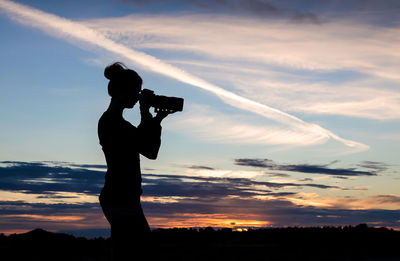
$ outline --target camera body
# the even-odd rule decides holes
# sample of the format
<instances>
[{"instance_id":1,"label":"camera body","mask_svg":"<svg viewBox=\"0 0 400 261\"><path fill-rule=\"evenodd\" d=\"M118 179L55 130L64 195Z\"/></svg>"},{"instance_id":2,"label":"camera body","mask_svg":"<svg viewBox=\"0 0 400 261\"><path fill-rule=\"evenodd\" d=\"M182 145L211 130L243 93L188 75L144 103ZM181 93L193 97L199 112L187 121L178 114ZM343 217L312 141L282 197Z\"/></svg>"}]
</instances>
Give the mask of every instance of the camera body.
<instances>
[{"instance_id":1,"label":"camera body","mask_svg":"<svg viewBox=\"0 0 400 261\"><path fill-rule=\"evenodd\" d=\"M181 111L183 110L184 99L182 98L174 97L170 97L159 95L154 94L154 91L147 89L143 89L140 94L140 99L147 99L149 102L151 107L154 107L156 112L160 110L164 110L172 112Z\"/></svg>"}]
</instances>

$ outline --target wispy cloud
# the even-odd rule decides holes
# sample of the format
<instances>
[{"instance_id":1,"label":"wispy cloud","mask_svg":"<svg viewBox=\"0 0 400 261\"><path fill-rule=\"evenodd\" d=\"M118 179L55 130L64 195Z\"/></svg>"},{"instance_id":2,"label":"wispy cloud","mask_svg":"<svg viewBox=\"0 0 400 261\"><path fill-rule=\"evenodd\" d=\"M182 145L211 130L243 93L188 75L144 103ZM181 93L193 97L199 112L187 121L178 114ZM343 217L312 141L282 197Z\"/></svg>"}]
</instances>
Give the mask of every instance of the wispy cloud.
<instances>
[{"instance_id":1,"label":"wispy cloud","mask_svg":"<svg viewBox=\"0 0 400 261\"><path fill-rule=\"evenodd\" d=\"M375 169L372 171L366 171L358 170L355 168L330 168L326 165L306 164L281 164L269 159L244 159L235 159L235 163L236 165L253 167L258 168L262 168L272 170L277 170L282 171L303 173L316 174L321 174L339 176L377 176L377 171L383 169Z\"/></svg>"},{"instance_id":2,"label":"wispy cloud","mask_svg":"<svg viewBox=\"0 0 400 261\"><path fill-rule=\"evenodd\" d=\"M397 72L399 64L395 59L399 56L397 43L399 27L384 27L361 24L351 20L333 21L321 25L284 23L274 20L268 20L268 23L255 19L223 15L219 16L195 15L178 15L173 17L165 15L133 15L119 18L94 19L84 23L105 34L112 39L119 40L123 34L125 44L142 49L148 49L152 48L173 51L187 51L227 60L256 61L263 64L289 67L293 69L300 69L318 71L349 70L396 80L400 78Z\"/></svg>"},{"instance_id":3,"label":"wispy cloud","mask_svg":"<svg viewBox=\"0 0 400 261\"><path fill-rule=\"evenodd\" d=\"M371 161L364 161L357 165L360 167L372 170L372 171L379 172L385 171L389 169L390 165L383 162Z\"/></svg>"},{"instance_id":4,"label":"wispy cloud","mask_svg":"<svg viewBox=\"0 0 400 261\"><path fill-rule=\"evenodd\" d=\"M149 0L145 1L141 0L120 0L125 3L135 4L137 8L144 7L149 7L154 12L158 11L163 12L171 5L177 6L179 11L190 12L205 12L223 14L248 15L263 18L280 18L293 20L299 22L317 23L333 17L352 17L362 21L377 22L384 22L394 24L398 23L400 6L397 1L387 0L376 1L372 0L366 0L362 1L356 0L339 1L335 0L314 1L310 5L310 1L288 0L283 1L277 0L201 0L183 1L185 0Z\"/></svg>"},{"instance_id":5,"label":"wispy cloud","mask_svg":"<svg viewBox=\"0 0 400 261\"><path fill-rule=\"evenodd\" d=\"M172 5L177 6L183 11L187 12L194 11L198 12L198 11L230 14L255 16L261 18L277 18L288 19L289 21L313 23L320 23L321 19L318 15L310 12L303 12L292 8L279 6L270 1L250 0L221 0L217 1L213 0L188 1L180 0L163 0L165 1L155 0L146 1L138 0L124 0L124 2L134 4L139 7L147 6L153 9L151 10L165 10L167 7Z\"/></svg>"},{"instance_id":6,"label":"wispy cloud","mask_svg":"<svg viewBox=\"0 0 400 261\"><path fill-rule=\"evenodd\" d=\"M328 130L318 125L305 122L299 118L277 109L244 97L215 85L173 66L145 53L137 51L108 38L102 33L82 23L76 22L23 5L5 0L0 0L0 9L13 19L25 25L38 28L51 35L62 38L77 44L99 48L123 57L131 62L149 70L175 79L210 92L216 95L226 103L240 109L252 112L284 124L295 130L299 130L303 132L308 132L323 138L332 138L342 143L359 151L369 149L366 145L342 138ZM241 28L227 28L227 32ZM284 57L279 57L280 60L285 61ZM159 32L165 31L158 27ZM156 22L151 19L150 24ZM194 25L191 21L188 25ZM259 53L254 57L260 57ZM246 31L248 27L243 27ZM215 38L219 35L215 33Z\"/></svg>"},{"instance_id":7,"label":"wispy cloud","mask_svg":"<svg viewBox=\"0 0 400 261\"><path fill-rule=\"evenodd\" d=\"M372 198L376 199L378 202L385 203L400 203L400 196L398 195L377 195Z\"/></svg>"},{"instance_id":8,"label":"wispy cloud","mask_svg":"<svg viewBox=\"0 0 400 261\"><path fill-rule=\"evenodd\" d=\"M185 59L174 58L171 62L189 70L195 70L203 76L216 82L222 82L223 86L232 86L243 96L281 110L299 113L349 116L384 120L400 118L399 105L400 95L396 87L399 83L399 28L363 24L353 20L338 19L322 24L293 24L274 20L262 21L252 18L221 15L216 17L209 15L179 15L172 17L164 15L137 15L118 18L91 20L85 23L102 32L110 38L141 50L150 50L155 49L176 54L185 54ZM190 54L195 54L194 58L190 58Z\"/></svg>"},{"instance_id":9,"label":"wispy cloud","mask_svg":"<svg viewBox=\"0 0 400 261\"><path fill-rule=\"evenodd\" d=\"M209 170L215 170L214 168L207 166L196 165L192 165L187 168L194 169Z\"/></svg>"},{"instance_id":10,"label":"wispy cloud","mask_svg":"<svg viewBox=\"0 0 400 261\"><path fill-rule=\"evenodd\" d=\"M296 205L309 206L313 206L321 208L341 209L356 210L381 209L399 210L399 206L398 195L377 195L361 198L353 196L339 197L332 197L322 196L316 193L301 192L295 195L290 195L284 199L286 199Z\"/></svg>"},{"instance_id":11,"label":"wispy cloud","mask_svg":"<svg viewBox=\"0 0 400 261\"><path fill-rule=\"evenodd\" d=\"M166 123L169 129L171 129L182 132L183 134L188 133L194 135L203 140L219 143L238 144L271 145L292 145L301 146L313 144L320 144L326 141L329 137L320 135L315 132L310 132L305 129L295 129L289 128L285 125L279 124L264 125L251 123L245 116L226 114L217 112L206 106L195 104L187 107L184 114L176 116L174 122Z\"/></svg>"}]
</instances>

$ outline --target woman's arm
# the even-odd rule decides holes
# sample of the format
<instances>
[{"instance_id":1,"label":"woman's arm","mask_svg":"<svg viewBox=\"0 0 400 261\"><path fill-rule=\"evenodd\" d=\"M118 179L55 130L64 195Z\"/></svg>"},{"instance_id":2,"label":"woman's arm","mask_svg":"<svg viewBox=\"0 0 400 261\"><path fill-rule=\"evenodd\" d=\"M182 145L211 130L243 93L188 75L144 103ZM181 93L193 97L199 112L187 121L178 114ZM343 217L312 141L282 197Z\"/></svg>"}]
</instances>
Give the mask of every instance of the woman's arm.
<instances>
[{"instance_id":1,"label":"woman's arm","mask_svg":"<svg viewBox=\"0 0 400 261\"><path fill-rule=\"evenodd\" d=\"M157 117L153 117L149 111L149 108L141 107L141 121L137 129L138 131L139 153L148 158L153 160L157 158L158 153L161 143L161 129L160 121Z\"/></svg>"},{"instance_id":2,"label":"woman's arm","mask_svg":"<svg viewBox=\"0 0 400 261\"><path fill-rule=\"evenodd\" d=\"M150 110L150 95L141 95L140 101L141 122L138 127L139 137L139 153L140 153L150 159L156 159L157 157L161 142L161 121L170 114L176 111L162 110L158 110L157 114L154 118L149 110Z\"/></svg>"}]
</instances>

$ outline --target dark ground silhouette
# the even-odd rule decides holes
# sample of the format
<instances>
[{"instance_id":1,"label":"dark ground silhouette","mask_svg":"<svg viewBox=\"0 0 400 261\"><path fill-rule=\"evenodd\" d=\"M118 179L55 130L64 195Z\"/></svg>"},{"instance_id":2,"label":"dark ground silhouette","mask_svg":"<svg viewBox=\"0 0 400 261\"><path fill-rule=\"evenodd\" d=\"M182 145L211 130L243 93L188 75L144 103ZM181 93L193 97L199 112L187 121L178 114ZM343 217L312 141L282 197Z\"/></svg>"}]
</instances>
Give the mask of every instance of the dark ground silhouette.
<instances>
[{"instance_id":1,"label":"dark ground silhouette","mask_svg":"<svg viewBox=\"0 0 400 261\"><path fill-rule=\"evenodd\" d=\"M389 261L400 260L400 231L383 228L372 228L362 224L357 226L310 228L274 228L250 230L246 232L234 232L229 229L215 230L211 228L199 229L158 229L151 232L152 242L151 252L146 260L247 260L280 260L284 261L291 260L360 260L371 261L384 260ZM49 232L39 229L24 234L0 235L0 246L1 260L107 260L110 255L110 240L102 238L88 239L65 234Z\"/></svg>"}]
</instances>

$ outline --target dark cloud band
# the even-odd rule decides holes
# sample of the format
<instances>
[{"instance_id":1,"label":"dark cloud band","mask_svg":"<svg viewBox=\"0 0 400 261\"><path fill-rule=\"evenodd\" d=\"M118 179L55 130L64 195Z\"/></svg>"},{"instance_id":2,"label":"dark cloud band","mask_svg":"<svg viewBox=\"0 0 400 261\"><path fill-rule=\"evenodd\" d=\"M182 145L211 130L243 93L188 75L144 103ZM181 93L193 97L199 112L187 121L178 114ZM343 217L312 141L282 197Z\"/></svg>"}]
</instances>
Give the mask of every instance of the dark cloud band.
<instances>
[{"instance_id":1,"label":"dark cloud band","mask_svg":"<svg viewBox=\"0 0 400 261\"><path fill-rule=\"evenodd\" d=\"M326 165L306 164L281 164L276 162L269 159L254 159L242 158L240 159L235 159L235 164L241 166L245 166L265 169L277 171L293 172L313 174L319 174L339 176L376 176L379 169L376 168L372 171L368 171L358 170L354 168L330 168Z\"/></svg>"},{"instance_id":2,"label":"dark cloud band","mask_svg":"<svg viewBox=\"0 0 400 261\"><path fill-rule=\"evenodd\" d=\"M152 198L174 198L178 200L168 201L159 200L142 202L146 215L151 218L170 220L183 215L188 216L221 214L227 217L239 217L243 219L247 218L244 213L251 213L252 218L276 226L336 225L380 222L379 225L395 227L400 214L399 210L359 210L331 209L297 205L289 201L288 197L297 196L295 192L286 189L307 187L321 189L329 189L338 187L321 184L314 184L308 179L302 181L310 183L280 183L256 181L248 178L203 177L193 176L158 174L143 174L143 184L144 196ZM0 190L23 193L35 193L44 202L48 199L57 199L57 202L74 197L73 193L64 195L56 192L73 192L94 195L98 195L104 181L104 171L100 171L74 167L69 167L64 163L58 166L53 162L50 166L46 163L12 162L0 162ZM98 203L83 202L67 204L63 203L30 203L23 200L11 201L3 199L0 203L0 224L4 224L0 229L34 229L31 226L68 229L83 221L88 227L93 228L91 219L96 220L101 228L107 226ZM62 220L46 220L46 216L59 217L78 216L84 219L77 221L72 221L69 225ZM380 202L398 202L400 197L392 195L379 195L374 199ZM261 167L272 162L256 162L255 166ZM45 221L35 220L43 217Z\"/></svg>"}]
</instances>

